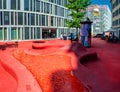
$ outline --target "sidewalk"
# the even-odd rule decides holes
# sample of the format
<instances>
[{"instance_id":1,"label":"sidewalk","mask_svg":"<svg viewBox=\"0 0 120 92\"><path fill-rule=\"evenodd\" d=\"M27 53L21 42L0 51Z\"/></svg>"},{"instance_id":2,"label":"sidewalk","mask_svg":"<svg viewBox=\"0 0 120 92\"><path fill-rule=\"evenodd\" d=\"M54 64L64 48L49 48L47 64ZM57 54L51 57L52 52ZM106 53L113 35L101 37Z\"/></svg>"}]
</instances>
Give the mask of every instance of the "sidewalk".
<instances>
[{"instance_id":1,"label":"sidewalk","mask_svg":"<svg viewBox=\"0 0 120 92\"><path fill-rule=\"evenodd\" d=\"M84 63L84 64L93 75L94 73L94 77L97 82L98 82L98 86L94 87L95 89L96 87L96 91L94 92L120 92L120 46L119 42L118 44L113 43L109 43L104 40L102 40L98 38L93 38L92 41L92 48L88 48L88 50L93 51L93 50L97 52L98 58L98 60L93 62L88 62Z\"/></svg>"}]
</instances>

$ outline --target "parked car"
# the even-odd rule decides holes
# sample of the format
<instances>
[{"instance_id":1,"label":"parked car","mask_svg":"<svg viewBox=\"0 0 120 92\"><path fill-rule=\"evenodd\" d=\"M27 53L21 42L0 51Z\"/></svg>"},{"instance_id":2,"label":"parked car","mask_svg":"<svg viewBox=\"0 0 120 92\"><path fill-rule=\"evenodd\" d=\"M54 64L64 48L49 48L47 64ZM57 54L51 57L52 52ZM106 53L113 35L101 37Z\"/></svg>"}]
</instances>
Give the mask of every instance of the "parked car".
<instances>
[{"instance_id":1,"label":"parked car","mask_svg":"<svg viewBox=\"0 0 120 92\"><path fill-rule=\"evenodd\" d=\"M68 40L77 41L78 41L78 34L76 33L70 33L67 37Z\"/></svg>"},{"instance_id":2,"label":"parked car","mask_svg":"<svg viewBox=\"0 0 120 92\"><path fill-rule=\"evenodd\" d=\"M105 40L109 42L114 42L114 43L118 42L118 38L114 33L114 31L106 31L105 34Z\"/></svg>"},{"instance_id":3,"label":"parked car","mask_svg":"<svg viewBox=\"0 0 120 92\"><path fill-rule=\"evenodd\" d=\"M101 34L101 39L104 40L105 40L105 32L103 32L102 36Z\"/></svg>"},{"instance_id":4,"label":"parked car","mask_svg":"<svg viewBox=\"0 0 120 92\"><path fill-rule=\"evenodd\" d=\"M96 38L102 38L100 37L104 34L99 34L101 33L97 34L93 37Z\"/></svg>"}]
</instances>

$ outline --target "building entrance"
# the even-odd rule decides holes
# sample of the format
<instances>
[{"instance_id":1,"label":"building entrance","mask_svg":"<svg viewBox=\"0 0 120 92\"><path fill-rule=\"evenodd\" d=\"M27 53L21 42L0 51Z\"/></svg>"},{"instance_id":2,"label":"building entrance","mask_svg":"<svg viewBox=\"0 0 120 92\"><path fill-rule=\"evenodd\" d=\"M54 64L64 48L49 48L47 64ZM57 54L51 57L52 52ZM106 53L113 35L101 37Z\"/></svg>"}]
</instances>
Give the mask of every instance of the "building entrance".
<instances>
[{"instance_id":1,"label":"building entrance","mask_svg":"<svg viewBox=\"0 0 120 92\"><path fill-rule=\"evenodd\" d=\"M43 28L42 31L42 37L43 39L52 38L56 38L57 36L57 29L53 28L55 29L49 28Z\"/></svg>"}]
</instances>

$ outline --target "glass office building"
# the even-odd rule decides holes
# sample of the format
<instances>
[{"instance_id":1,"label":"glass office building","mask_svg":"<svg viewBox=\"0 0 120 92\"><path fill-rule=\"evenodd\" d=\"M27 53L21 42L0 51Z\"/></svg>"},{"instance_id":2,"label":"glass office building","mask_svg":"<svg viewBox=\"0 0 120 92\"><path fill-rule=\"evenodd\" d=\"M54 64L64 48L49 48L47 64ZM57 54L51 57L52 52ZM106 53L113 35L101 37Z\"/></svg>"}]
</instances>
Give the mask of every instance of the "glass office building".
<instances>
[{"instance_id":1,"label":"glass office building","mask_svg":"<svg viewBox=\"0 0 120 92\"><path fill-rule=\"evenodd\" d=\"M116 35L119 39L120 41L120 0L110 0L112 5L112 27L115 31L116 29L116 34L115 32Z\"/></svg>"},{"instance_id":2,"label":"glass office building","mask_svg":"<svg viewBox=\"0 0 120 92\"><path fill-rule=\"evenodd\" d=\"M108 6L106 5L92 5L88 7L86 11L86 17L89 17L92 22L93 20L92 27L92 32L93 36L96 36L97 34L101 34L106 31L107 31L111 28L112 24L112 15L110 10Z\"/></svg>"},{"instance_id":3,"label":"glass office building","mask_svg":"<svg viewBox=\"0 0 120 92\"><path fill-rule=\"evenodd\" d=\"M59 38L61 33L63 34L64 33L69 34L70 32L76 30L74 29L70 29L66 27L66 25L65 21L71 18L67 16L69 12L68 9L64 6L67 4L67 0L0 0L0 41L12 41L21 40L33 40L53 38Z\"/></svg>"}]
</instances>

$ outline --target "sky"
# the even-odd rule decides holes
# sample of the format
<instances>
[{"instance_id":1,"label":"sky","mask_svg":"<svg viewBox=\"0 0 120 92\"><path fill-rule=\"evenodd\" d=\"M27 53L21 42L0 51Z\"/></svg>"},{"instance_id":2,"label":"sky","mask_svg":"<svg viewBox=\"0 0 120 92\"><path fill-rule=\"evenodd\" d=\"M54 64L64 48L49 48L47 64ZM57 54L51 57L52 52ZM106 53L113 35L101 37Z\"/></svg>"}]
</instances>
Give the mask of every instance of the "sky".
<instances>
[{"instance_id":1,"label":"sky","mask_svg":"<svg viewBox=\"0 0 120 92\"><path fill-rule=\"evenodd\" d=\"M108 5L111 11L112 9L112 8L110 0L91 0L91 4L95 4L102 5Z\"/></svg>"}]
</instances>

